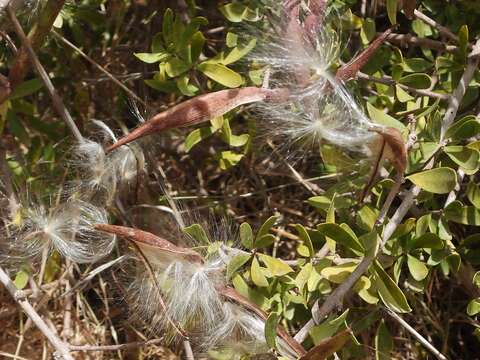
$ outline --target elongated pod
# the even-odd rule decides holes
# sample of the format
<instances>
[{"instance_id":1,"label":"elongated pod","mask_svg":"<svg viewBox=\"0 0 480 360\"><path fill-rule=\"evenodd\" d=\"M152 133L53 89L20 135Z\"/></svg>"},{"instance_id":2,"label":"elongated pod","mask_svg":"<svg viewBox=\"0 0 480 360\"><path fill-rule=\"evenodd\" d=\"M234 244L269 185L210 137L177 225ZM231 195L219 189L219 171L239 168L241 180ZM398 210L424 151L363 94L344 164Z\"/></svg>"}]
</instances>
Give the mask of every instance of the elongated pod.
<instances>
[{"instance_id":1,"label":"elongated pod","mask_svg":"<svg viewBox=\"0 0 480 360\"><path fill-rule=\"evenodd\" d=\"M168 253L174 256L180 257L195 263L203 263L203 259L200 254L191 249L177 246L167 240L148 232L133 228L115 225L105 224L96 224L95 227L98 230L119 236L128 240L133 241L140 245L144 245L152 247L162 252Z\"/></svg>"},{"instance_id":2,"label":"elongated pod","mask_svg":"<svg viewBox=\"0 0 480 360\"><path fill-rule=\"evenodd\" d=\"M142 125L107 148L107 151L111 151L121 146L129 143L135 140L153 133L172 128L184 127L201 123L222 115L235 108L241 105L262 101L271 102L280 102L285 101L289 95L288 89L267 89L255 87L245 87L247 88L223 90L198 96L183 102L169 109L154 116L148 120Z\"/></svg>"}]
</instances>

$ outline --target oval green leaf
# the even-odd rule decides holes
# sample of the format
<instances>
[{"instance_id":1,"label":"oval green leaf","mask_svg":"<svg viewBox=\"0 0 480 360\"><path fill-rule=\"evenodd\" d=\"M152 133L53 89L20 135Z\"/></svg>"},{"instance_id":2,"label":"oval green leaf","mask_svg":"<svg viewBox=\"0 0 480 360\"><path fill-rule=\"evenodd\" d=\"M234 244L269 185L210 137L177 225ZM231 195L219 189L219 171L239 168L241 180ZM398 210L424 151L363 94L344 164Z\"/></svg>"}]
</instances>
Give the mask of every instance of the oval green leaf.
<instances>
[{"instance_id":1,"label":"oval green leaf","mask_svg":"<svg viewBox=\"0 0 480 360\"><path fill-rule=\"evenodd\" d=\"M443 194L448 193L454 189L456 185L457 181L456 173L453 169L445 167L440 167L442 168L437 168L420 172L406 177L408 179L416 185L422 189L429 192L439 194Z\"/></svg>"},{"instance_id":2,"label":"oval green leaf","mask_svg":"<svg viewBox=\"0 0 480 360\"><path fill-rule=\"evenodd\" d=\"M241 75L230 69L223 64L215 63L205 62L198 65L197 69L203 73L208 77L213 80L227 87L231 88L235 88L240 86L243 82Z\"/></svg>"}]
</instances>

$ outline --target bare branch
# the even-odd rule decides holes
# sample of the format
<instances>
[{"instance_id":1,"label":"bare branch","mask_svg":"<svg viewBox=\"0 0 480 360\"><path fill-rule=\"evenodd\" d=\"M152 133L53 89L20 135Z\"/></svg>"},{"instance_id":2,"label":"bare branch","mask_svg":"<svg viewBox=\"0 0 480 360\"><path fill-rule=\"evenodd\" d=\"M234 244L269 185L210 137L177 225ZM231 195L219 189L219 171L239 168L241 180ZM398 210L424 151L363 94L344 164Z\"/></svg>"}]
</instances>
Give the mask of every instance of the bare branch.
<instances>
[{"instance_id":1,"label":"bare branch","mask_svg":"<svg viewBox=\"0 0 480 360\"><path fill-rule=\"evenodd\" d=\"M99 70L103 73L113 82L117 85L123 90L131 97L142 104L144 107L151 108L148 104L137 95L114 76L79 48L54 30L53 29L52 33L55 37L78 53L85 59L93 65Z\"/></svg>"},{"instance_id":2,"label":"bare branch","mask_svg":"<svg viewBox=\"0 0 480 360\"><path fill-rule=\"evenodd\" d=\"M419 333L411 326L401 317L397 314L389 309L385 308L385 311L402 326L411 334L426 348L434 355L440 360L447 360L447 357L439 351Z\"/></svg>"},{"instance_id":3,"label":"bare branch","mask_svg":"<svg viewBox=\"0 0 480 360\"><path fill-rule=\"evenodd\" d=\"M83 137L80 132L74 121L54 87L48 75L39 60L29 40L25 34L12 8L7 6L7 11L17 34L21 39L23 44L22 49L25 48L29 59L40 77L44 83L51 98L54 106L58 113L69 127L76 139L80 143L84 141Z\"/></svg>"},{"instance_id":4,"label":"bare branch","mask_svg":"<svg viewBox=\"0 0 480 360\"><path fill-rule=\"evenodd\" d=\"M16 302L49 341L59 355L63 356L63 360L73 360L73 358L69 351L68 347L50 328L38 314L33 307L28 301L22 291L17 289L5 271L0 266L0 283L2 283Z\"/></svg>"}]
</instances>

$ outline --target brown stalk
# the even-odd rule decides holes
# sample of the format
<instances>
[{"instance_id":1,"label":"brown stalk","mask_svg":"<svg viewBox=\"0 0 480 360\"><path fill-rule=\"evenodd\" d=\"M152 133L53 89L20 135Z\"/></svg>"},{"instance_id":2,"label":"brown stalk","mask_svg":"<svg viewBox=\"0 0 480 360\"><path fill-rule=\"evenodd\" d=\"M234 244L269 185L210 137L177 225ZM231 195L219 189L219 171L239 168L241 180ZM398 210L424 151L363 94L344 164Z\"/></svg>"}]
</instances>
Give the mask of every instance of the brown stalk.
<instances>
[{"instance_id":1,"label":"brown stalk","mask_svg":"<svg viewBox=\"0 0 480 360\"><path fill-rule=\"evenodd\" d=\"M406 145L404 141L401 133L398 129L391 127L384 128L374 129L370 130L377 133L382 136L386 144L385 151L385 158L388 159L400 175L404 175L407 165L407 152Z\"/></svg>"},{"instance_id":2,"label":"brown stalk","mask_svg":"<svg viewBox=\"0 0 480 360\"><path fill-rule=\"evenodd\" d=\"M370 59L381 45L386 41L388 37L392 32L394 28L389 28L379 36L362 52L358 56L354 58L349 62L341 66L337 71L336 75L336 79L345 82L349 80L353 79L363 66L365 66Z\"/></svg>"},{"instance_id":3,"label":"brown stalk","mask_svg":"<svg viewBox=\"0 0 480 360\"><path fill-rule=\"evenodd\" d=\"M407 164L407 149L401 133L398 129L390 127L384 128L374 128L370 130L377 133L380 136L370 146L376 156L369 179L361 194L359 201L362 202L372 186L385 159L389 161L396 170L399 179L403 179Z\"/></svg>"},{"instance_id":4,"label":"brown stalk","mask_svg":"<svg viewBox=\"0 0 480 360\"><path fill-rule=\"evenodd\" d=\"M289 93L287 89L268 89L253 87L247 87L239 89L229 89L201 95L183 102L169 109L154 116L148 120L142 125L107 148L107 152L145 136L168 129L188 126L201 123L222 115L235 108L241 105L260 101L275 102L280 102L288 99Z\"/></svg>"},{"instance_id":5,"label":"brown stalk","mask_svg":"<svg viewBox=\"0 0 480 360\"><path fill-rule=\"evenodd\" d=\"M242 306L253 312L264 320L267 320L268 317L266 313L246 298L240 294L233 288L227 286L217 289L221 295L228 299L233 301ZM299 343L288 334L283 327L279 325L277 328L277 333L297 354L302 356L306 354L305 350L300 343Z\"/></svg>"},{"instance_id":6,"label":"brown stalk","mask_svg":"<svg viewBox=\"0 0 480 360\"><path fill-rule=\"evenodd\" d=\"M200 254L190 249L177 246L166 240L151 233L133 228L115 225L105 224L96 224L95 229L112 234L114 234L118 236L134 242L148 245L157 248L162 251L178 256L182 257L189 261L199 263L203 263L203 259Z\"/></svg>"},{"instance_id":7,"label":"brown stalk","mask_svg":"<svg viewBox=\"0 0 480 360\"><path fill-rule=\"evenodd\" d=\"M386 142L384 137L379 137L378 139L374 139L380 141L379 149L374 151L375 156L376 155L370 175L367 183L363 189L359 199L359 203L362 204L365 197L370 190L378 174L380 168L383 162L385 150ZM378 142L373 146L378 147Z\"/></svg>"},{"instance_id":8,"label":"brown stalk","mask_svg":"<svg viewBox=\"0 0 480 360\"><path fill-rule=\"evenodd\" d=\"M38 18L39 19L30 32L29 31L28 38L29 42L34 50L37 51L41 46L45 38L52 28L53 24L64 4L65 0L49 0L43 8ZM23 45L18 52L17 57L9 72L9 78L12 88L16 86L21 82L22 82L28 71L29 59L27 47Z\"/></svg>"}]
</instances>

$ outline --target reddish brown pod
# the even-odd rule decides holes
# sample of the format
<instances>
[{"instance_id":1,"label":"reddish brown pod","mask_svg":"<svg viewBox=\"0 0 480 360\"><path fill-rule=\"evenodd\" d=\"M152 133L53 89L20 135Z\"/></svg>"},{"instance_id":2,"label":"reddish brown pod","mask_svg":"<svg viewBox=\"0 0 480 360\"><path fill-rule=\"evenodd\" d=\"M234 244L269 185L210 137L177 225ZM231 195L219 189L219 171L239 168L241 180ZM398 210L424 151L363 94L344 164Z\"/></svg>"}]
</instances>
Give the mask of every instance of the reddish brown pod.
<instances>
[{"instance_id":1,"label":"reddish brown pod","mask_svg":"<svg viewBox=\"0 0 480 360\"><path fill-rule=\"evenodd\" d=\"M271 102L282 102L289 98L289 91L286 89L269 89L254 87L246 87L239 89L229 89L201 95L183 102L169 109L154 116L148 120L142 125L107 148L107 151L111 151L121 146L148 135L168 129L190 126L201 123L220 116L228 112L241 105L262 101Z\"/></svg>"},{"instance_id":2,"label":"reddish brown pod","mask_svg":"<svg viewBox=\"0 0 480 360\"><path fill-rule=\"evenodd\" d=\"M169 253L175 256L181 257L189 261L199 263L203 263L203 257L192 249L176 246L167 240L148 232L133 228L115 225L105 224L96 224L95 227L98 230L119 236L135 243L151 246L159 251Z\"/></svg>"}]
</instances>

